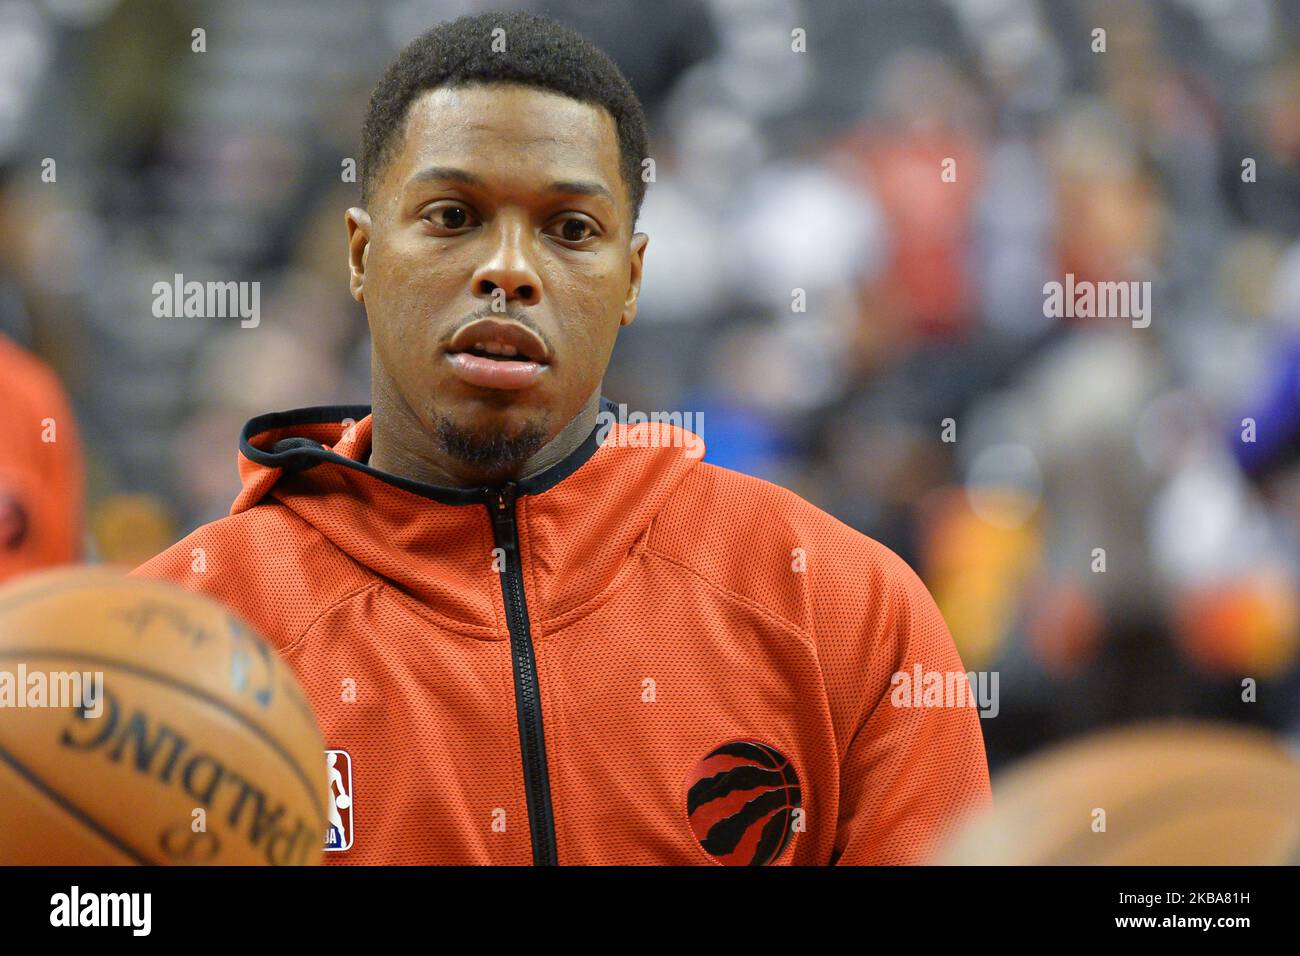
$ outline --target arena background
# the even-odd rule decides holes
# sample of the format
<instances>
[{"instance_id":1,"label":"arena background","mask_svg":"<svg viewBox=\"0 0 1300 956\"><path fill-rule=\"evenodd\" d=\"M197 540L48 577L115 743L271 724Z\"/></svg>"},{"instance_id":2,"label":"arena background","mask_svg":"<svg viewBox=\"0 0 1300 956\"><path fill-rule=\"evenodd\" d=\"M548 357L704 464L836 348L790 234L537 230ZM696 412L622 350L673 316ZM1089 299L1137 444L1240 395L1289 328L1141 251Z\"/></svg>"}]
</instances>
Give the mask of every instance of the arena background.
<instances>
[{"instance_id":1,"label":"arena background","mask_svg":"<svg viewBox=\"0 0 1300 956\"><path fill-rule=\"evenodd\" d=\"M53 364L71 392L86 447L92 559L134 565L228 508L237 491L236 436L245 419L266 411L368 399L365 314L348 295L343 210L358 199L349 175L366 95L394 51L438 19L527 5L585 31L620 64L643 99L652 124L655 171L639 227L650 235L639 319L621 335L603 393L633 409L701 412L707 460L779 482L903 554L935 593L968 668L999 674L998 715L982 721L992 768L1082 731L1163 715L1195 715L1271 727L1300 742L1300 674L1297 670L1300 346L1300 2L1273 0L927 0L457 2L0 0L0 329ZM260 321L154 317L152 287L180 273L190 280L260 282ZM1044 284L1065 278L1151 282L1150 322L1044 316Z\"/></svg>"}]
</instances>

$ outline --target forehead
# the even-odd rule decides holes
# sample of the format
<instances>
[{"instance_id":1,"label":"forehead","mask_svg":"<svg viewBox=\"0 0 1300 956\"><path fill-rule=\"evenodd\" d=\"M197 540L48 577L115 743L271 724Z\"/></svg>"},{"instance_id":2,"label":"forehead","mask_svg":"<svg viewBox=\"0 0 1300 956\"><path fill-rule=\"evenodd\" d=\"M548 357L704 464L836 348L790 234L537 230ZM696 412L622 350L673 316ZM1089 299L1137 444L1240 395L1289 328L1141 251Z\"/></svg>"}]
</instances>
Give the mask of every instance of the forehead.
<instances>
[{"instance_id":1,"label":"forehead","mask_svg":"<svg viewBox=\"0 0 1300 956\"><path fill-rule=\"evenodd\" d=\"M617 129L613 117L601 107L548 91L514 84L475 84L459 87L439 87L421 94L411 101L400 147L395 152L386 178L399 189L412 176L431 166L457 167L473 173L499 188L538 188L557 180L598 182L626 201L626 191L621 181Z\"/></svg>"}]
</instances>

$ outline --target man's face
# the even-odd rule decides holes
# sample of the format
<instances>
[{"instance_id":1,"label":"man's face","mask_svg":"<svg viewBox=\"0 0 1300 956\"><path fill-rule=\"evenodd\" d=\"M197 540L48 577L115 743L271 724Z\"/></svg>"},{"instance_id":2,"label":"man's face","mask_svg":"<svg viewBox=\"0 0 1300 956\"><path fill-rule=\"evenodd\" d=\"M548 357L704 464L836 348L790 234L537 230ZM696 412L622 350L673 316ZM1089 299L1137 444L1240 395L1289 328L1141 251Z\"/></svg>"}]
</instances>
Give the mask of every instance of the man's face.
<instances>
[{"instance_id":1,"label":"man's face","mask_svg":"<svg viewBox=\"0 0 1300 956\"><path fill-rule=\"evenodd\" d=\"M375 402L399 403L451 456L488 473L525 460L571 420L600 386L619 328L634 319L646 236L632 233L629 200L620 173L615 120L601 108L542 90L514 85L478 85L430 90L412 101L401 142L374 184L368 210L348 211L353 295L365 303L373 342Z\"/></svg>"}]
</instances>

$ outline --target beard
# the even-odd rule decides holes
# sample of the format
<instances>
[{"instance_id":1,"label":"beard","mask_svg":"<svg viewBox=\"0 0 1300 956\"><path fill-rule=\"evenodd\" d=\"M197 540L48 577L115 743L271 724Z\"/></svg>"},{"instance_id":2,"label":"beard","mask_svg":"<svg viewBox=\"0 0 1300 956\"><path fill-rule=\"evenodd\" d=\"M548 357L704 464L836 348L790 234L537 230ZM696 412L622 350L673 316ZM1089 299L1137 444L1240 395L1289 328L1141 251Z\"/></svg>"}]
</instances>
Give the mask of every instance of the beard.
<instances>
[{"instance_id":1,"label":"beard","mask_svg":"<svg viewBox=\"0 0 1300 956\"><path fill-rule=\"evenodd\" d=\"M439 415L434 422L434 437L445 453L467 466L488 475L504 475L514 473L530 458L548 442L548 434L543 422L530 421L519 431L509 434L502 430L486 430L466 428L444 415Z\"/></svg>"}]
</instances>

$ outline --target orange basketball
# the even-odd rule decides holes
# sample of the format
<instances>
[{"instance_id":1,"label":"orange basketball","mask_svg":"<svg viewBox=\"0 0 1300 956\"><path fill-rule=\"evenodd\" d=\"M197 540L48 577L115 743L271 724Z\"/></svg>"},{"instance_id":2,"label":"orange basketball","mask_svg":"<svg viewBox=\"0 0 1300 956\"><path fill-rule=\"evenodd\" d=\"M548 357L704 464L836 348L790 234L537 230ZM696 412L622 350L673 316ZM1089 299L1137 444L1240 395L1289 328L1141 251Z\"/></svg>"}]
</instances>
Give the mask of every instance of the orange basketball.
<instances>
[{"instance_id":1,"label":"orange basketball","mask_svg":"<svg viewBox=\"0 0 1300 956\"><path fill-rule=\"evenodd\" d=\"M0 864L318 864L322 854L327 786L322 739L310 708L291 671L265 642L218 603L170 584L128 577L114 570L80 567L27 576L0 591Z\"/></svg>"},{"instance_id":2,"label":"orange basketball","mask_svg":"<svg viewBox=\"0 0 1300 956\"><path fill-rule=\"evenodd\" d=\"M934 862L949 865L1294 865L1300 862L1300 764L1282 739L1266 731L1205 721L1165 720L1096 733L1030 757L993 779L993 809L968 822Z\"/></svg>"}]
</instances>

